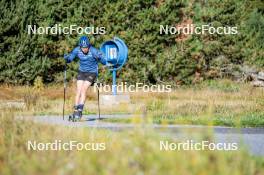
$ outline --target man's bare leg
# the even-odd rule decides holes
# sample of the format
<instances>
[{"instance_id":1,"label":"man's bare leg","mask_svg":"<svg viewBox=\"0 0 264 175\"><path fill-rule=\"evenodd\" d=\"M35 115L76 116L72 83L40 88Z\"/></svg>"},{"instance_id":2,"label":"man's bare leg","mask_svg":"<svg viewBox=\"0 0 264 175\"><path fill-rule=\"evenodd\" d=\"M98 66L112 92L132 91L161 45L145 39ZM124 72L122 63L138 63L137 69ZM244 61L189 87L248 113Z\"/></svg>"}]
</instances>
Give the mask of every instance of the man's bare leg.
<instances>
[{"instance_id":1,"label":"man's bare leg","mask_svg":"<svg viewBox=\"0 0 264 175\"><path fill-rule=\"evenodd\" d=\"M77 83L76 91L75 102L73 116L75 119L79 119L80 118L82 113L79 109L80 108L80 104L79 102L81 97L81 93L82 87L84 83L84 81L82 80L77 80L77 81L76 85Z\"/></svg>"},{"instance_id":2,"label":"man's bare leg","mask_svg":"<svg viewBox=\"0 0 264 175\"><path fill-rule=\"evenodd\" d=\"M75 99L74 114L75 117L80 118L82 117L82 112L83 110L86 97L86 92L88 88L91 84L89 81L78 80L77 82L76 95Z\"/></svg>"},{"instance_id":3,"label":"man's bare leg","mask_svg":"<svg viewBox=\"0 0 264 175\"><path fill-rule=\"evenodd\" d=\"M79 104L81 96L82 87L84 83L84 81L82 80L77 80L76 97L75 95L75 106L79 105L80 103Z\"/></svg>"},{"instance_id":4,"label":"man's bare leg","mask_svg":"<svg viewBox=\"0 0 264 175\"><path fill-rule=\"evenodd\" d=\"M79 101L79 104L84 104L85 102L86 97L86 93L88 88L91 84L92 83L88 81L84 81L83 85L82 83L81 93Z\"/></svg>"}]
</instances>

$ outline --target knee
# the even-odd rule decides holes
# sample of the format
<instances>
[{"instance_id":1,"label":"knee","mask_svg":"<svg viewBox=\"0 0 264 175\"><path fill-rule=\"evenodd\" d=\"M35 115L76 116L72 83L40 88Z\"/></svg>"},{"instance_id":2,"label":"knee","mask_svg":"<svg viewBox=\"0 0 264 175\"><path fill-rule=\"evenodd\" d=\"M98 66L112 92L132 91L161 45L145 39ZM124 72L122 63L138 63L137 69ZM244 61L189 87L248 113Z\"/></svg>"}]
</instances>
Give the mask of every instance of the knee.
<instances>
[{"instance_id":1,"label":"knee","mask_svg":"<svg viewBox=\"0 0 264 175\"><path fill-rule=\"evenodd\" d=\"M84 89L81 89L81 94L84 95L86 94L86 89L82 88Z\"/></svg>"},{"instance_id":2,"label":"knee","mask_svg":"<svg viewBox=\"0 0 264 175\"><path fill-rule=\"evenodd\" d=\"M77 89L76 94L78 96L82 95L81 94L81 89Z\"/></svg>"}]
</instances>

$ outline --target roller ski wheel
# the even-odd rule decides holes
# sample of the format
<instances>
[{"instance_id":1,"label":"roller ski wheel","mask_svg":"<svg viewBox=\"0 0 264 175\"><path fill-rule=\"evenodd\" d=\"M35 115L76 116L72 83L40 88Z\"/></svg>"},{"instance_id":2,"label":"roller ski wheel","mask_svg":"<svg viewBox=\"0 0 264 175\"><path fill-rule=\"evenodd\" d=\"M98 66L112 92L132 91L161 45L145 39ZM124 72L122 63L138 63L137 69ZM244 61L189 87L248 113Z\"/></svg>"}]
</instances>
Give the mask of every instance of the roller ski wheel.
<instances>
[{"instance_id":1,"label":"roller ski wheel","mask_svg":"<svg viewBox=\"0 0 264 175\"><path fill-rule=\"evenodd\" d=\"M68 121L77 122L81 120L81 118L77 116L71 115L70 115L68 119Z\"/></svg>"}]
</instances>

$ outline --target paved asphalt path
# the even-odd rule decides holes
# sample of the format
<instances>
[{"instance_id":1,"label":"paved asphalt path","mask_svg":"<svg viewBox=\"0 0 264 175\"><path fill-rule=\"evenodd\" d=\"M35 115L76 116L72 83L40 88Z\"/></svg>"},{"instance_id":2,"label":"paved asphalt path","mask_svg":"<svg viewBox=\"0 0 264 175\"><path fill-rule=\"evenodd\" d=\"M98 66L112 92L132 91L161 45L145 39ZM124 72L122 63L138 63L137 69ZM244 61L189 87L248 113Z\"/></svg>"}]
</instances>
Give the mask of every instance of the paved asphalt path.
<instances>
[{"instance_id":1,"label":"paved asphalt path","mask_svg":"<svg viewBox=\"0 0 264 175\"><path fill-rule=\"evenodd\" d=\"M130 129L137 127L145 127L154 129L158 133L163 136L179 140L192 140L197 141L197 138L201 138L204 133L208 133L208 131L213 131L213 142L218 143L234 143L234 142L238 144L238 149L247 148L252 155L260 156L264 157L264 128L238 128L215 126L186 125L168 125L150 124L146 124L118 123L106 122L105 119L114 118L116 119L121 118L131 118L133 115L122 114L124 115L119 114L117 115L101 115L101 119L99 120L97 115L92 115L84 116L85 121L79 122L69 122L66 118L63 121L61 116L45 116L23 117L20 118L32 120L35 122L56 125L61 125L71 127L85 127L94 128L107 129L115 131L120 131Z\"/></svg>"}]
</instances>

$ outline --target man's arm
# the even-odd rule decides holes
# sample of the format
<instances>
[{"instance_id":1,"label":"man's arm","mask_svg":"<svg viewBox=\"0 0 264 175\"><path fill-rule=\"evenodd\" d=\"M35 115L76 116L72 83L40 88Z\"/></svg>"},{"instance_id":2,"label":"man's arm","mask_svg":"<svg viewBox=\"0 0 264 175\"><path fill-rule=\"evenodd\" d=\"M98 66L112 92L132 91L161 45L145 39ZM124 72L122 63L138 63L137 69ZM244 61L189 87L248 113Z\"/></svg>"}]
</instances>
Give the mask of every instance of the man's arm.
<instances>
[{"instance_id":1,"label":"man's arm","mask_svg":"<svg viewBox=\"0 0 264 175\"><path fill-rule=\"evenodd\" d=\"M65 53L64 58L68 64L69 63L72 62L75 57L77 56L79 48L77 47L75 48L74 48L72 52L68 54L66 54Z\"/></svg>"},{"instance_id":2,"label":"man's arm","mask_svg":"<svg viewBox=\"0 0 264 175\"><path fill-rule=\"evenodd\" d=\"M98 61L99 61L104 65L106 65L107 64L105 56L102 52L93 47L91 48L92 50L91 49L94 58Z\"/></svg>"}]
</instances>

